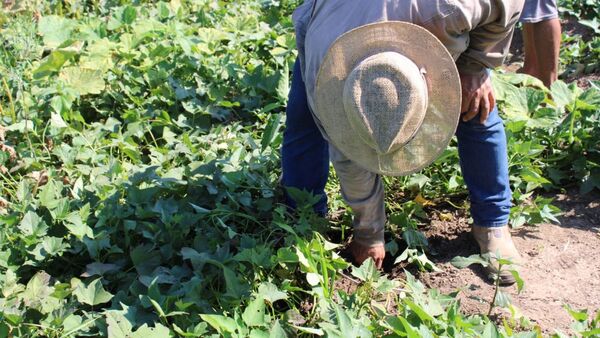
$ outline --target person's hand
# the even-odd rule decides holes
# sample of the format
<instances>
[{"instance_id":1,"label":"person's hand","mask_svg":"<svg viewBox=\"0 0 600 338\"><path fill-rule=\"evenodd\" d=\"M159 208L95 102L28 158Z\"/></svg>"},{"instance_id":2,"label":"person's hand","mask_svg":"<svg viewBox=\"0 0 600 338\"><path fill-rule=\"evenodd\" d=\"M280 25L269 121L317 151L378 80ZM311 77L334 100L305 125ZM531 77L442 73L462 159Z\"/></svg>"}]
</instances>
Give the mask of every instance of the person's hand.
<instances>
[{"instance_id":1,"label":"person's hand","mask_svg":"<svg viewBox=\"0 0 600 338\"><path fill-rule=\"evenodd\" d=\"M485 71L480 73L472 74L464 74L460 73L460 77L462 90L462 105L461 107L462 121L468 121L479 115L479 121L482 125L486 120L496 104L490 77Z\"/></svg>"},{"instance_id":2,"label":"person's hand","mask_svg":"<svg viewBox=\"0 0 600 338\"><path fill-rule=\"evenodd\" d=\"M380 269L382 268L384 257L385 259L385 249L383 244L378 245L374 246L365 246L356 242L351 242L349 246L350 253L352 254L357 265L361 265L363 262L369 258L372 258L377 268Z\"/></svg>"}]
</instances>

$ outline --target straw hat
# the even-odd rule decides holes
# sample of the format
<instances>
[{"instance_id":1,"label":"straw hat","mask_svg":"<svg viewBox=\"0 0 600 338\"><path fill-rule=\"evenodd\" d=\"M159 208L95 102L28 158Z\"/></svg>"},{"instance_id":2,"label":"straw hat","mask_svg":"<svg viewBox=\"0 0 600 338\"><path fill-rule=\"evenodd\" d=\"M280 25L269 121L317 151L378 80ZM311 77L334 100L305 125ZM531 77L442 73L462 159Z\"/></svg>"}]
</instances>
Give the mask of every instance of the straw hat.
<instances>
[{"instance_id":1,"label":"straw hat","mask_svg":"<svg viewBox=\"0 0 600 338\"><path fill-rule=\"evenodd\" d=\"M432 162L444 151L455 132L459 120L461 101L461 92L459 76L453 58L438 39L424 28L410 23L388 21L359 27L342 35L332 44L320 67L315 88L315 114L332 144L348 158L369 171L387 175L405 175L418 171Z\"/></svg>"}]
</instances>

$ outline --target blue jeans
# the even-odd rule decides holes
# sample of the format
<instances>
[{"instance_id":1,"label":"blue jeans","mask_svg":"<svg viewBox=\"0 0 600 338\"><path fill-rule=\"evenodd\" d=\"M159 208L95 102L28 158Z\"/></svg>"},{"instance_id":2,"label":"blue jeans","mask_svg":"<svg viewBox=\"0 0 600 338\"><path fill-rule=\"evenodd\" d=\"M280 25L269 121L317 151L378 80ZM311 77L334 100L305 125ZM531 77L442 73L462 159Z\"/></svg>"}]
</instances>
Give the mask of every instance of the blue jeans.
<instances>
[{"instance_id":1,"label":"blue jeans","mask_svg":"<svg viewBox=\"0 0 600 338\"><path fill-rule=\"evenodd\" d=\"M329 167L328 143L323 137L314 121L308 106L304 82L301 76L300 62L296 60L292 76L292 80L286 112L286 127L283 135L282 154L282 183L284 187L292 187L307 191L317 196L321 196L320 201L314 206L315 212L323 215L327 213L327 198L324 190L328 177ZM286 194L286 203L294 209L296 203Z\"/></svg>"},{"instance_id":2,"label":"blue jeans","mask_svg":"<svg viewBox=\"0 0 600 338\"><path fill-rule=\"evenodd\" d=\"M508 158L504 125L495 107L484 124L480 124L477 117L467 122L460 122L456 132L462 173L469 192L471 203L471 214L476 225L487 227L497 227L508 223L512 198L508 175ZM315 123L307 104L305 88L301 76L299 63L297 61L292 76L292 81L287 110L287 116L282 149L282 157L283 185L306 190L322 197L320 201L315 207L315 212L326 213L326 196L324 190L327 181L329 165L328 146ZM293 201L288 198L289 205L294 207Z\"/></svg>"}]
</instances>

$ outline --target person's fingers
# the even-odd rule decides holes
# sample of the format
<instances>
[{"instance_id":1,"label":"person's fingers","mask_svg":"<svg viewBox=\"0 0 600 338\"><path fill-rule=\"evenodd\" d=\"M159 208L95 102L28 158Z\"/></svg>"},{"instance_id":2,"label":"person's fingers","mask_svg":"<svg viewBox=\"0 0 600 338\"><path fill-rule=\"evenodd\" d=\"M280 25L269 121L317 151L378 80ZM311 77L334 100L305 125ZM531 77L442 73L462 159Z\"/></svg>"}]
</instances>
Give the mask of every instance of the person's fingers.
<instances>
[{"instance_id":1,"label":"person's fingers","mask_svg":"<svg viewBox=\"0 0 600 338\"><path fill-rule=\"evenodd\" d=\"M490 109L489 96L485 95L482 99L480 104L480 108L479 113L480 117L479 120L480 124L484 124L488 117L490 112Z\"/></svg>"},{"instance_id":2,"label":"person's fingers","mask_svg":"<svg viewBox=\"0 0 600 338\"><path fill-rule=\"evenodd\" d=\"M493 91L490 91L489 95L488 93L490 105L490 113L495 108L496 104L495 96Z\"/></svg>"},{"instance_id":3,"label":"person's fingers","mask_svg":"<svg viewBox=\"0 0 600 338\"><path fill-rule=\"evenodd\" d=\"M465 114L468 110L473 96L473 92L471 91L466 87L465 87L463 83L463 85L461 89L462 102L461 100L461 113Z\"/></svg>"},{"instance_id":4,"label":"person's fingers","mask_svg":"<svg viewBox=\"0 0 600 338\"><path fill-rule=\"evenodd\" d=\"M471 102L471 97L468 95L464 95L463 93L461 104L461 113L464 114L468 112L469 106Z\"/></svg>"},{"instance_id":5,"label":"person's fingers","mask_svg":"<svg viewBox=\"0 0 600 338\"><path fill-rule=\"evenodd\" d=\"M467 111L465 114L463 114L462 120L466 122L467 121L471 120L473 118L479 113L480 97L479 95L474 95L472 98Z\"/></svg>"}]
</instances>

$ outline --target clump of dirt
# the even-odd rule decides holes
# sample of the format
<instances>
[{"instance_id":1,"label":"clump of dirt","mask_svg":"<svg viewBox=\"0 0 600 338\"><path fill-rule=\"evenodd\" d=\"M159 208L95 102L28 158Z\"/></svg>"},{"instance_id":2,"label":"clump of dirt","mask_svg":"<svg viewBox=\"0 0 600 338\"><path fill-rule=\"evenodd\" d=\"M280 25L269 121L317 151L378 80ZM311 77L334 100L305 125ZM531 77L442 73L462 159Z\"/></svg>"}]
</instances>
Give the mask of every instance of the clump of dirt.
<instances>
[{"instance_id":1,"label":"clump of dirt","mask_svg":"<svg viewBox=\"0 0 600 338\"><path fill-rule=\"evenodd\" d=\"M575 309L587 309L592 312L600 309L600 205L600 194L594 192L584 196L578 196L577 191L556 196L556 204L565 212L560 218L561 224L544 224L534 227L524 227L513 231L513 238L525 261L520 273L525 282L525 287L521 294L517 294L516 287L507 287L502 289L511 295L514 304L524 316L547 333L552 333L555 328L569 333L572 320L563 306L567 304ZM440 272L422 273L417 275L428 287L437 288L446 293L460 290L459 296L462 309L465 313L477 314L486 313L489 307L489 302L493 295L494 286L488 281L482 268L474 266L466 269L456 269L448 261L456 256L467 256L477 252L477 246L470 236L469 227L464 216L454 220L445 222L433 221L426 230L432 250L439 254L429 256L441 270Z\"/></svg>"},{"instance_id":2,"label":"clump of dirt","mask_svg":"<svg viewBox=\"0 0 600 338\"><path fill-rule=\"evenodd\" d=\"M347 294L351 294L355 292L360 284L360 282L355 280L351 277L347 275L342 275L335 283L335 289L338 290L345 292Z\"/></svg>"}]
</instances>

